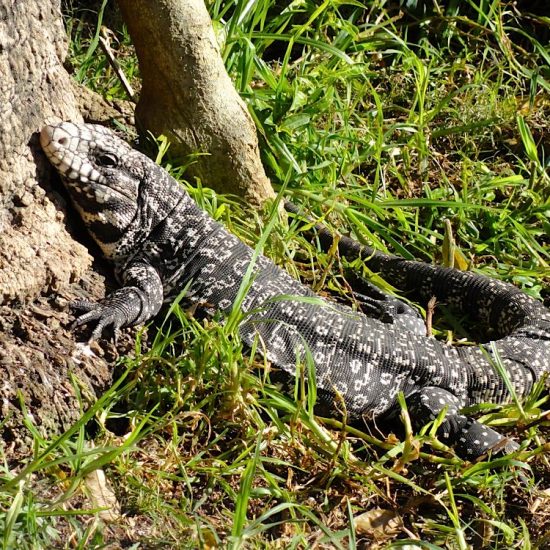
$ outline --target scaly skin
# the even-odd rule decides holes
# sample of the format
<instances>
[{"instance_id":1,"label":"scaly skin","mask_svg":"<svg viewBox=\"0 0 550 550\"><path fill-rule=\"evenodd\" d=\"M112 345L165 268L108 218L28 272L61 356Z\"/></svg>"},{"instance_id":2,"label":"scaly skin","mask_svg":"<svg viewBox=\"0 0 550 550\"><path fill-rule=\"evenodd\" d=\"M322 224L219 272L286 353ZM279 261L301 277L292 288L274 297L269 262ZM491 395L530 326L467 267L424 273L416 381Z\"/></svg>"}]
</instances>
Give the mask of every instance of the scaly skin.
<instances>
[{"instance_id":1,"label":"scaly skin","mask_svg":"<svg viewBox=\"0 0 550 550\"><path fill-rule=\"evenodd\" d=\"M315 365L319 406L335 413L335 395L342 395L349 414L355 419L387 416L397 412L397 393L403 391L416 426L422 426L447 406L446 417L439 430L442 440L455 445L458 454L472 459L492 449L514 450L515 445L492 429L458 413L462 407L486 401L500 403L510 400L505 386L492 365L490 344L456 348L425 336L418 316L404 303L368 288L365 303L378 319L323 300L261 255L255 263L252 282L241 307L245 315L239 329L243 341L251 346L257 339L259 352L291 378L296 372L296 362L304 359L306 349L310 349ZM83 311L76 324L96 323L92 336L97 339L108 326L113 329L145 323L157 314L165 301L170 301L188 286L186 301L209 312L230 312L254 251L199 209L184 189L160 167L105 128L95 125L63 123L43 128L40 142L51 163L57 168L85 225L112 264L122 287L98 303L77 303ZM339 241L340 253L361 259L402 291L416 290L426 300L432 296L470 315L500 337L494 346L518 395L525 396L550 367L550 311L513 286L477 274L438 267L383 254L344 237ZM333 236L320 226L321 240L329 245Z\"/></svg>"}]
</instances>

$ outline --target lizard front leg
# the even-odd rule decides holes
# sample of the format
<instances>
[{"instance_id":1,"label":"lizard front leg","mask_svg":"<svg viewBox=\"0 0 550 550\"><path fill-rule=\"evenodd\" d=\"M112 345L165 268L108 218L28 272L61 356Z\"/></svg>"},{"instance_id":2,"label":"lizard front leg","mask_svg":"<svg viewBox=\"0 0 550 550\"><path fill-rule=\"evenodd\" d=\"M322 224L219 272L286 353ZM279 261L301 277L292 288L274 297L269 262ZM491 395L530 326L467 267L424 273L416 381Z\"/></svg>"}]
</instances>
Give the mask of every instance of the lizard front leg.
<instances>
[{"instance_id":1,"label":"lizard front leg","mask_svg":"<svg viewBox=\"0 0 550 550\"><path fill-rule=\"evenodd\" d=\"M90 339L98 339L106 328L111 327L115 334L123 327L136 325L145 323L157 314L163 303L163 287L161 279L157 271L150 265L142 261L137 261L125 266L121 271L120 278L123 284L122 288L118 289L97 303L82 300L72 303L73 308L85 312L76 318L74 326L79 326L93 322L97 322Z\"/></svg>"}]
</instances>

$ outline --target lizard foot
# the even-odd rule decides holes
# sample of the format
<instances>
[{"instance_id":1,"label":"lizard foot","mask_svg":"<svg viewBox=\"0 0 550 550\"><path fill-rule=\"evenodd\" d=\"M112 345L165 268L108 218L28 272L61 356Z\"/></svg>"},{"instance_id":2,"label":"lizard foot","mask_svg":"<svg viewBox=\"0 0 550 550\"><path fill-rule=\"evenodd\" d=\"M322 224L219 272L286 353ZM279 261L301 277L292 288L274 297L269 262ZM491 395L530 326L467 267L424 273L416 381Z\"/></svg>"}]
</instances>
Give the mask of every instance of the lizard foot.
<instances>
[{"instance_id":1,"label":"lizard foot","mask_svg":"<svg viewBox=\"0 0 550 550\"><path fill-rule=\"evenodd\" d=\"M131 324L140 317L142 309L142 302L139 290L132 287L126 287L117 290L99 302L91 302L87 300L80 300L76 301L71 304L72 308L83 313L79 315L73 323L72 328L96 322L97 323L90 337L90 341L95 340L100 338L105 330L109 329L113 331L115 340L120 329Z\"/></svg>"},{"instance_id":2,"label":"lizard foot","mask_svg":"<svg viewBox=\"0 0 550 550\"><path fill-rule=\"evenodd\" d=\"M408 304L401 300L383 291L362 276L353 273L346 275L354 292L354 296L364 314L388 324L392 324L404 330L418 334L424 335L426 331L424 320L416 310Z\"/></svg>"}]
</instances>

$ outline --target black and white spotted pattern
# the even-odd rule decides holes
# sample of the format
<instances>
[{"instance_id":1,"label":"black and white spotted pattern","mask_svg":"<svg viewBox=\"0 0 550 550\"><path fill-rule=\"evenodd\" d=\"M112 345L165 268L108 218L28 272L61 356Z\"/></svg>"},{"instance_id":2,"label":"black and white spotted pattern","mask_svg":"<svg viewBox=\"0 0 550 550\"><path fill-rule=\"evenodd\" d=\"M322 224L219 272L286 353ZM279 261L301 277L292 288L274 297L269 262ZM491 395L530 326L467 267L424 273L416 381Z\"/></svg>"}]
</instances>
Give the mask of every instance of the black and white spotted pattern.
<instances>
[{"instance_id":1,"label":"black and white spotted pattern","mask_svg":"<svg viewBox=\"0 0 550 550\"><path fill-rule=\"evenodd\" d=\"M488 359L492 353L490 345L456 348L425 336L419 318L409 307L380 293L365 299L379 314L374 318L322 299L265 258L260 256L254 267L253 281L241 307L246 314L240 326L241 337L250 346L257 340L259 349L275 366L293 376L308 347L314 359L320 405L331 411L336 394L342 395L350 415L356 419L380 417L396 412L398 391L404 392L417 425L422 426L447 406L447 414L439 432L462 456L473 458L497 447L514 448L496 432L458 413L462 407L485 401L498 403L510 400L505 386ZM164 302L172 299L188 285L186 300L208 310L230 311L252 256L252 250L196 206L185 190L162 169L105 128L94 125L63 123L42 129L41 144L52 164L57 168L85 224L107 258L113 262L121 288L97 304L78 303L83 312L76 323L96 323L92 337L99 337L106 327L118 328L143 323L155 316ZM416 290L425 301L433 297L473 316L481 325L491 327L498 339L494 345L518 395L526 395L538 379L550 369L550 311L511 285L471 273L442 268L379 253L344 237L338 242L342 254L362 257L370 267L403 291ZM330 241L333 237L325 231L321 240Z\"/></svg>"}]
</instances>

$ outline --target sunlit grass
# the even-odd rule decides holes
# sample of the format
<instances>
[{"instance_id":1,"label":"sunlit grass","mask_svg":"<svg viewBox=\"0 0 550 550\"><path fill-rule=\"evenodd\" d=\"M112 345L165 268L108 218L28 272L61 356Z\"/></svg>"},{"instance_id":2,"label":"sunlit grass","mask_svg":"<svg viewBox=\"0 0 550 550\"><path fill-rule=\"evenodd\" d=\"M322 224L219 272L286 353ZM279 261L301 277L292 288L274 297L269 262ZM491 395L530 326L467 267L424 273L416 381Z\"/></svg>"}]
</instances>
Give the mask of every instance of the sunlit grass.
<instances>
[{"instance_id":1,"label":"sunlit grass","mask_svg":"<svg viewBox=\"0 0 550 550\"><path fill-rule=\"evenodd\" d=\"M515 437L522 449L516 455L470 464L459 459L436 438L433 424L414 434L405 410L395 426L359 428L314 416L308 384L299 376L294 392L283 392L269 367L241 343L234 322L195 319L175 303L164 318L137 339L134 355L119 361L119 381L65 435L48 442L35 433L35 456L25 465L2 464L0 505L4 548L99 548L113 539L144 547L351 548L355 547L484 548L543 548L550 540L548 485L548 405L542 384L519 406L476 405L471 412ZM220 0L209 4L228 69L257 123L264 163L277 190L286 183L285 195L338 230L385 250L428 261L443 262L450 231L459 254L472 268L516 284L535 297L549 297L550 184L548 175L549 51L534 31L546 22L542 16L520 14L512 4L500 2L453 2L429 12L423 2L402 2L409 14L378 0L366 6L353 2L292 2L282 7L269 0L229 3ZM318 249L303 235L301 222L280 223L268 213L253 213L238 200L192 185L189 191L201 206L238 236L317 289L345 294L344 262ZM79 12L66 17L75 78L107 96L126 98L98 48L96 28ZM83 481L88 472L103 467L125 514L113 524L104 525L91 505ZM401 522L392 531L355 532L352 519L377 509L394 512ZM112 46L129 78L139 73L126 30L116 26ZM459 320L447 314L441 332L451 338L463 337ZM184 181L180 166L168 166L175 177Z\"/></svg>"}]
</instances>

